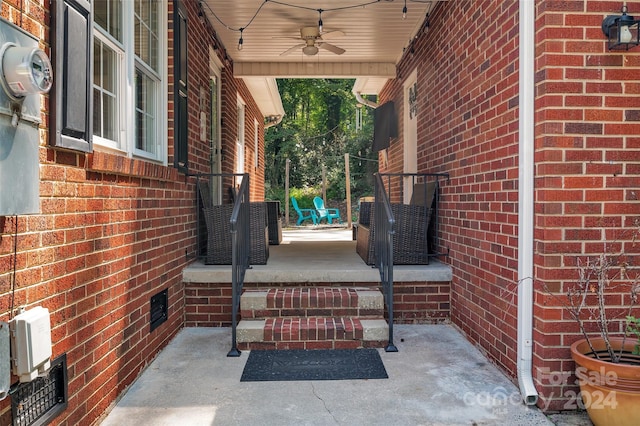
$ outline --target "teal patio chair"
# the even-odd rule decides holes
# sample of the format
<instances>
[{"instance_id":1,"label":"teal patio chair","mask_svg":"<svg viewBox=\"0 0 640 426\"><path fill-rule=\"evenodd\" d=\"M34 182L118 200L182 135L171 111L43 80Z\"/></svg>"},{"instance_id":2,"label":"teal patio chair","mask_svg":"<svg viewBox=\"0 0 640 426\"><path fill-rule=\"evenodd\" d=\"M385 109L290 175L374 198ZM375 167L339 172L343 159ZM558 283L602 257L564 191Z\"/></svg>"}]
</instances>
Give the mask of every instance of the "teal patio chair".
<instances>
[{"instance_id":1,"label":"teal patio chair","mask_svg":"<svg viewBox=\"0 0 640 426\"><path fill-rule=\"evenodd\" d=\"M318 218L318 224L322 219L326 219L328 224L332 223L333 219L337 219L338 223L342 222L340 215L339 209L335 208L325 208L323 199L317 196L316 196L313 201L315 207L317 212Z\"/></svg>"},{"instance_id":2,"label":"teal patio chair","mask_svg":"<svg viewBox=\"0 0 640 426\"><path fill-rule=\"evenodd\" d=\"M311 219L314 225L318 224L318 218L316 212L316 210L312 209L303 209L299 208L296 198L292 196L291 199L292 204L295 210L298 215L297 223L298 227L303 221Z\"/></svg>"}]
</instances>

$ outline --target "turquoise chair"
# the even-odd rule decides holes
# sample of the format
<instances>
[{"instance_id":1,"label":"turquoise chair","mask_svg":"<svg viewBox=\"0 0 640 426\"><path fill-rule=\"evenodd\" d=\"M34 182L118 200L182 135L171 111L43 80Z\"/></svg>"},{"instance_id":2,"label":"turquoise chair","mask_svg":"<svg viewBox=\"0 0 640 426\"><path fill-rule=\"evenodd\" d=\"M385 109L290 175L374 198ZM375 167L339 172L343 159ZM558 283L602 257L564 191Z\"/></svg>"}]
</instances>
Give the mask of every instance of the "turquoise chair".
<instances>
[{"instance_id":1,"label":"turquoise chair","mask_svg":"<svg viewBox=\"0 0 640 426\"><path fill-rule=\"evenodd\" d=\"M303 221L311 219L315 226L318 222L318 218L315 209L303 209L299 208L296 198L292 196L291 199L292 204L295 210L298 215L297 223L298 227Z\"/></svg>"},{"instance_id":2,"label":"turquoise chair","mask_svg":"<svg viewBox=\"0 0 640 426\"><path fill-rule=\"evenodd\" d=\"M318 224L322 219L326 219L328 224L332 223L333 219L337 219L340 224L342 222L339 210L335 208L325 208L323 199L317 196L316 196L313 201L315 207L317 212L318 218Z\"/></svg>"}]
</instances>

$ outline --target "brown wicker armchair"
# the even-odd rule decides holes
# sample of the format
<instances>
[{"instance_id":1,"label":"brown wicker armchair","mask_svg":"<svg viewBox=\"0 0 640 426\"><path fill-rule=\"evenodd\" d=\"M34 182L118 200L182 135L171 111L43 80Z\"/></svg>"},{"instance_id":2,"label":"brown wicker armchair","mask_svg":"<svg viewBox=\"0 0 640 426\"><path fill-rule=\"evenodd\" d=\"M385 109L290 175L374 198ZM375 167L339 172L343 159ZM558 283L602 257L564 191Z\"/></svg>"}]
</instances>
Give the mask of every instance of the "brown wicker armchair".
<instances>
[{"instance_id":1,"label":"brown wicker armchair","mask_svg":"<svg viewBox=\"0 0 640 426\"><path fill-rule=\"evenodd\" d=\"M212 205L208 196L208 185L206 181L199 181L198 185L203 203L202 211L204 216L207 232L207 248L204 260L205 264L228 265L232 264L232 242L230 221L233 208L233 204ZM267 216L267 205L263 202L250 202L249 206L250 226L250 249L249 260L251 264L266 264L269 256L269 238Z\"/></svg>"},{"instance_id":2,"label":"brown wicker armchair","mask_svg":"<svg viewBox=\"0 0 640 426\"><path fill-rule=\"evenodd\" d=\"M429 263L429 248L427 235L433 210L432 207L437 183L415 185L411 204L402 204L392 203L391 207L395 220L395 233L393 237L393 263L419 265ZM369 202L363 202L360 206L360 214L357 231L356 242L356 251L365 262L370 265L375 264L375 228L374 223L375 203Z\"/></svg>"}]
</instances>

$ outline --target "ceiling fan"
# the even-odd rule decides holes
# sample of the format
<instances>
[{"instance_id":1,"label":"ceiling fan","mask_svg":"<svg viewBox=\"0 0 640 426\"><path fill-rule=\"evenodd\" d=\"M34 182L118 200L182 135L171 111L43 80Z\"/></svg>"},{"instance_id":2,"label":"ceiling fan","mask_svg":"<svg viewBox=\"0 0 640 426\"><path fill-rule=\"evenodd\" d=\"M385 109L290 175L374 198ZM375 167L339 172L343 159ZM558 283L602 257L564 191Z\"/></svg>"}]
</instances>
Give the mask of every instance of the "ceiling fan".
<instances>
[{"instance_id":1,"label":"ceiling fan","mask_svg":"<svg viewBox=\"0 0 640 426\"><path fill-rule=\"evenodd\" d=\"M335 54L340 55L346 51L339 47L324 41L327 40L342 37L346 34L338 30L321 33L316 25L311 27L304 27L300 28L300 37L286 37L304 41L304 43L293 46L280 54L281 57L292 53L301 48L304 54L310 56L317 55L319 48L327 50Z\"/></svg>"}]
</instances>

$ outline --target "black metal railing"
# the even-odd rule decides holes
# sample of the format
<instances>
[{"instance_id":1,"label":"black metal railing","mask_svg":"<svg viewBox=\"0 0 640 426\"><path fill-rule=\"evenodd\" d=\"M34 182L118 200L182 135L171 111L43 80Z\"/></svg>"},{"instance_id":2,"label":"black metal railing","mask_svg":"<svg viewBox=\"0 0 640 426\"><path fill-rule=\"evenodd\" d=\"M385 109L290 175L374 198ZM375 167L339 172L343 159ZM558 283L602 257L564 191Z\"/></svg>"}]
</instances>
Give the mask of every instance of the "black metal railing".
<instances>
[{"instance_id":1,"label":"black metal railing","mask_svg":"<svg viewBox=\"0 0 640 426\"><path fill-rule=\"evenodd\" d=\"M375 173L375 182L374 225L376 230L374 243L375 251L375 264L379 271L384 298L388 314L389 337L387 346L385 348L385 352L397 352L398 350L393 341L393 321L394 315L393 308L394 304L393 299L393 238L395 223L389 199L384 187L380 174Z\"/></svg>"},{"instance_id":2,"label":"black metal railing","mask_svg":"<svg viewBox=\"0 0 640 426\"><path fill-rule=\"evenodd\" d=\"M231 218L232 250L232 347L227 356L232 357L236 357L240 356L240 352L237 348L237 321L241 295L244 282L245 273L249 266L250 242L250 230L249 175L246 174L242 181L237 194L234 205Z\"/></svg>"},{"instance_id":3,"label":"black metal railing","mask_svg":"<svg viewBox=\"0 0 640 426\"><path fill-rule=\"evenodd\" d=\"M197 207L197 245L196 254L199 259L203 259L206 264L230 264L232 269L232 347L227 356L238 357L241 353L237 348L237 323L240 300L246 271L249 267L251 241L250 230L250 215L249 174L193 174L196 179Z\"/></svg>"},{"instance_id":4,"label":"black metal railing","mask_svg":"<svg viewBox=\"0 0 640 426\"><path fill-rule=\"evenodd\" d=\"M400 212L398 204L404 203L422 207L415 210L422 213L416 219L430 225L419 228L421 233L420 239L428 243L424 254L417 257L425 260L429 257L440 256L448 254L438 251L438 235L440 179L450 177L445 173L438 174L400 173L375 173L374 230L374 251L375 265L379 270L384 299L388 315L389 339L385 352L397 352L398 350L393 341L394 303L394 283L393 279L394 267L394 237L397 225L392 200L395 204L396 212ZM404 217L401 213L401 226Z\"/></svg>"}]
</instances>

